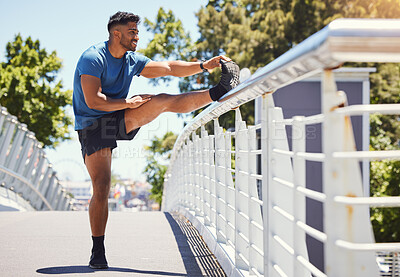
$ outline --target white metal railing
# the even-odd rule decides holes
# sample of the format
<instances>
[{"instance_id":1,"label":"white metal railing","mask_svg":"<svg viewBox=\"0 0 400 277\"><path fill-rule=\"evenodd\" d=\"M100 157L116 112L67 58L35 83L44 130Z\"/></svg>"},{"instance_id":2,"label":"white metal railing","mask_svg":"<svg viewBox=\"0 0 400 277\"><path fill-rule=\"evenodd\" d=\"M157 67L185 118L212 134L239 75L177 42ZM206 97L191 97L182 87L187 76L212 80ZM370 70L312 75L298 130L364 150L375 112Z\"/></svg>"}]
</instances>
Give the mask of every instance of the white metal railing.
<instances>
[{"instance_id":1,"label":"white metal railing","mask_svg":"<svg viewBox=\"0 0 400 277\"><path fill-rule=\"evenodd\" d=\"M379 263L381 270L381 276L384 277L393 277L400 276L400 264L399 253L395 252L378 252L377 255L378 256L377 261Z\"/></svg>"},{"instance_id":2,"label":"white metal railing","mask_svg":"<svg viewBox=\"0 0 400 277\"><path fill-rule=\"evenodd\" d=\"M350 116L373 113L400 114L400 104L347 106L346 93L337 90L332 69L346 62L400 62L400 20L340 19L332 22L326 27L280 57L259 70L220 101L211 105L186 126L176 141L164 185L163 211L178 210L190 219L203 235L208 245L215 254L228 276L254 275L259 276L379 276L379 269L376 260L376 251L400 251L400 243L375 243L369 216L369 206L392 207L400 205L400 197L370 198L363 195L359 160L400 159L400 151L356 151ZM322 71L322 114L305 117L301 116L285 119L281 108L274 106L272 93L282 87L305 78ZM241 118L240 105L258 97L262 97L262 123L255 126L248 126ZM324 230L318 230L306 224L305 205L306 197L323 203ZM305 175L306 161L321 162L323 169L323 192L307 189ZM324 269L320 270L309 261L305 239L306 234L323 243L325 264ZM310 153L306 151L306 125L322 124L322 153ZM236 109L235 132L225 131L219 125L218 117L233 108ZM291 126L293 134L291 151L284 126ZM213 134L207 132L204 125L214 120ZM257 170L257 158L261 160L261 174ZM257 133L260 137L261 146L257 146ZM232 164L232 154L235 158L234 168Z\"/></svg>"},{"instance_id":3,"label":"white metal railing","mask_svg":"<svg viewBox=\"0 0 400 277\"><path fill-rule=\"evenodd\" d=\"M70 210L72 207L70 203L70 199L61 185L57 178L56 173L47 159L41 145L36 139L34 133L29 131L26 125L18 122L16 117L9 114L6 108L0 106L0 185L13 191L29 202L32 207L37 210Z\"/></svg>"}]
</instances>

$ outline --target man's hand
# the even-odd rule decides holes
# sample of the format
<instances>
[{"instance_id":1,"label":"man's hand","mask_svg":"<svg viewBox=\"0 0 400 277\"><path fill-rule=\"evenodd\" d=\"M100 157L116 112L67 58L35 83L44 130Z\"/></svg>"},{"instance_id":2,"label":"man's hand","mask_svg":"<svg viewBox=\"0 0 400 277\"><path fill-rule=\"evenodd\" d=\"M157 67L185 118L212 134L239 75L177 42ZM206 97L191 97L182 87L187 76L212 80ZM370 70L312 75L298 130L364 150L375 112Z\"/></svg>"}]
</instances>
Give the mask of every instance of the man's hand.
<instances>
[{"instance_id":1,"label":"man's hand","mask_svg":"<svg viewBox=\"0 0 400 277\"><path fill-rule=\"evenodd\" d=\"M220 67L221 65L220 61L221 59L228 62L232 60L231 59L225 56L222 55L211 58L203 63L203 67L206 69L211 70L217 67Z\"/></svg>"},{"instance_id":2,"label":"man's hand","mask_svg":"<svg viewBox=\"0 0 400 277\"><path fill-rule=\"evenodd\" d=\"M130 97L132 98L126 99L126 104L127 104L126 108L130 108L131 109L139 107L145 103L151 100L151 96L153 96L148 94L145 94L141 95L137 95Z\"/></svg>"}]
</instances>

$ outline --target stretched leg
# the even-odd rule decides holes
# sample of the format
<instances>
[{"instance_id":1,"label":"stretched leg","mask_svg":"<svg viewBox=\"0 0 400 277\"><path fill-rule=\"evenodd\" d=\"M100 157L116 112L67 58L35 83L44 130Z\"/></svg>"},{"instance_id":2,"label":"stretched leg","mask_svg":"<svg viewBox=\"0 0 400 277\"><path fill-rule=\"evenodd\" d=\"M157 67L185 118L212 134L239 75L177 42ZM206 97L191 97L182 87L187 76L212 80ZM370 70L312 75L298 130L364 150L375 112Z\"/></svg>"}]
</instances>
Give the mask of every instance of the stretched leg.
<instances>
[{"instance_id":1,"label":"stretched leg","mask_svg":"<svg viewBox=\"0 0 400 277\"><path fill-rule=\"evenodd\" d=\"M92 236L96 237L104 235L108 216L108 198L111 182L111 152L110 148L105 148L96 152L89 156L86 155L85 159L85 163L92 181L93 191L93 195L90 202L89 209L89 213Z\"/></svg>"},{"instance_id":2,"label":"stretched leg","mask_svg":"<svg viewBox=\"0 0 400 277\"><path fill-rule=\"evenodd\" d=\"M159 115L164 112L187 113L203 107L212 102L208 89L200 91L189 92L177 95L164 94L164 93L153 96L150 101L135 109L127 109L125 112L125 119L126 129L128 133L135 129L145 125L155 119Z\"/></svg>"},{"instance_id":3,"label":"stretched leg","mask_svg":"<svg viewBox=\"0 0 400 277\"><path fill-rule=\"evenodd\" d=\"M239 68L234 62L224 62L220 60L222 69L220 82L214 87L208 90L189 92L178 95L158 94L160 95L152 96L151 100L136 109L129 109L125 111L125 118L126 130L128 133L135 129L140 127L152 121L159 115L164 112L187 113L198 109L210 103L210 102L219 100L224 94L238 85L239 81Z\"/></svg>"}]
</instances>

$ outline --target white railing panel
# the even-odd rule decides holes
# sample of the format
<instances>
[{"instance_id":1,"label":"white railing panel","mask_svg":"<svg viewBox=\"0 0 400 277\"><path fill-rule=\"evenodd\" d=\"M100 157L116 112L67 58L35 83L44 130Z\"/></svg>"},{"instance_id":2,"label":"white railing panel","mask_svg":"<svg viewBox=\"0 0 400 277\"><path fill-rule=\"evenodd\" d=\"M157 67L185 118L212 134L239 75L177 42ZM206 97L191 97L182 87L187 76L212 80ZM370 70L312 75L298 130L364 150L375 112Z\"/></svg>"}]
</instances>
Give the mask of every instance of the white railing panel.
<instances>
[{"instance_id":1,"label":"white railing panel","mask_svg":"<svg viewBox=\"0 0 400 277\"><path fill-rule=\"evenodd\" d=\"M384 265L376 263L375 251L398 251L399 245L394 243L378 244L374 243L369 215L369 206L391 207L400 205L397 197L374 199L364 196L359 162L385 158L400 159L400 151L356 151L353 132L349 116L378 112L385 114L400 114L398 104L380 105L357 105L346 108L346 96L344 92L338 92L330 68L338 66L348 61L361 61L400 62L400 20L347 20L335 20L325 28L261 69L226 95L218 102L211 105L186 126L178 138L173 151L170 166L166 175L163 205L164 210L179 210L196 222L211 250L215 253L228 276L327 276L378 276ZM322 71L324 75L322 113L304 117L283 118L282 108L274 106L272 93L278 89ZM239 106L260 96L262 97L262 121L257 127L248 126L241 118ZM307 225L305 213L307 197L323 204L324 229L319 230ZM306 149L306 126L319 123L323 126L323 153L309 153ZM324 244L325 267L322 271L309 261L306 245L306 233ZM312 190L306 184L306 161L320 162L323 166L323 192ZM235 133L222 130L217 117L236 108ZM214 133L205 132L205 124L214 120ZM257 149L256 128L261 128L261 149ZM292 128L292 137L289 141L285 128ZM257 184L261 184L261 197L258 189ZM235 167L231 167L234 153ZM200 127L200 136L194 135ZM261 166L261 173L256 170ZM291 141L292 149L288 148Z\"/></svg>"},{"instance_id":2,"label":"white railing panel","mask_svg":"<svg viewBox=\"0 0 400 277\"><path fill-rule=\"evenodd\" d=\"M40 144L36 139L33 133L28 130L26 125L18 122L16 117L9 114L6 108L1 107L0 116L0 181L4 187L12 190L20 195L34 208L38 210L71 209L69 198L65 192L59 194L59 199L56 195L57 188L61 186L55 175L52 175L51 165L44 154Z\"/></svg>"}]
</instances>

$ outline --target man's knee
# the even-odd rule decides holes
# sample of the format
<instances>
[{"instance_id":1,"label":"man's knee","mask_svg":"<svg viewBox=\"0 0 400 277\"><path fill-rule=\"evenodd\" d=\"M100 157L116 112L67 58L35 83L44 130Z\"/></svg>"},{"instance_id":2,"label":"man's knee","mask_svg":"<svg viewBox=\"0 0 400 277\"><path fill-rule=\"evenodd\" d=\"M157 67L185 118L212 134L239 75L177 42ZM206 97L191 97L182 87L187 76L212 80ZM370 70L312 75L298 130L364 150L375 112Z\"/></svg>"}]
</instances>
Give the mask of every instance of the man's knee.
<instances>
[{"instance_id":1,"label":"man's knee","mask_svg":"<svg viewBox=\"0 0 400 277\"><path fill-rule=\"evenodd\" d=\"M94 196L99 200L107 200L109 195L111 184L111 178L107 176L102 176L104 177L99 177L95 178L92 180L93 192L93 196Z\"/></svg>"},{"instance_id":2,"label":"man's knee","mask_svg":"<svg viewBox=\"0 0 400 277\"><path fill-rule=\"evenodd\" d=\"M161 93L156 95L151 99L157 101L157 107L158 111L163 112L167 112L171 110L171 107L174 101L175 95L171 95L166 93Z\"/></svg>"}]
</instances>

